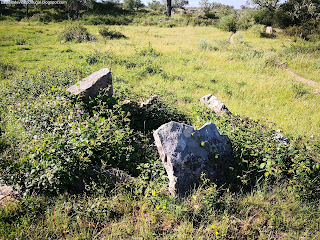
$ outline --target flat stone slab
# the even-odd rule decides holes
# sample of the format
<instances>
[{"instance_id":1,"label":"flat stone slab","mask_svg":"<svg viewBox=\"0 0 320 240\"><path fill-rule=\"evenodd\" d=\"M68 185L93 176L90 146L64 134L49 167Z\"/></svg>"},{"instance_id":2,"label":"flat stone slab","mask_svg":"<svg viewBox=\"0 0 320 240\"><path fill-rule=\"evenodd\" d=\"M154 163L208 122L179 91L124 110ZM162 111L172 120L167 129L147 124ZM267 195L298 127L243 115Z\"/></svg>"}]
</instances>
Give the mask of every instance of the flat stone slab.
<instances>
[{"instance_id":1,"label":"flat stone slab","mask_svg":"<svg viewBox=\"0 0 320 240\"><path fill-rule=\"evenodd\" d=\"M208 123L196 131L192 126L172 121L161 126L155 131L153 135L163 164L166 170L169 180L169 189L172 194L184 195L189 190L198 182L203 172L207 178L217 183L223 182L225 169L227 169L229 164L233 157L231 142L227 135L220 135L216 127L213 123Z\"/></svg>"},{"instance_id":2,"label":"flat stone slab","mask_svg":"<svg viewBox=\"0 0 320 240\"><path fill-rule=\"evenodd\" d=\"M207 105L207 107L214 111L217 114L222 115L226 114L231 115L231 113L223 102L216 97L211 94L207 94L209 95L206 95L201 98L200 97L200 102L206 105Z\"/></svg>"},{"instance_id":3,"label":"flat stone slab","mask_svg":"<svg viewBox=\"0 0 320 240\"><path fill-rule=\"evenodd\" d=\"M112 96L113 94L112 77L111 72L109 69L105 68L100 70L93 73L76 84L68 88L67 91L73 94L78 95L82 93L83 93L85 98L94 97L96 97L101 91L105 91L108 95L108 96Z\"/></svg>"}]
</instances>

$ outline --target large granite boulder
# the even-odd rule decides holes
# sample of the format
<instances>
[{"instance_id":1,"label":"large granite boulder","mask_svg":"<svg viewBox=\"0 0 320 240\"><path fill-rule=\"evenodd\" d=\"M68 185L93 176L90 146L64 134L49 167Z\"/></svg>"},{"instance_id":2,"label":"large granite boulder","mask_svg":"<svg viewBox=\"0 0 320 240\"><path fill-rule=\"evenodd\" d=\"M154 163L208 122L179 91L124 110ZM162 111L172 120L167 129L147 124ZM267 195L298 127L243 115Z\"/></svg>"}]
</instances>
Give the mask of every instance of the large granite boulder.
<instances>
[{"instance_id":1,"label":"large granite boulder","mask_svg":"<svg viewBox=\"0 0 320 240\"><path fill-rule=\"evenodd\" d=\"M111 72L109 69L105 68L95 72L76 84L68 88L67 91L72 93L76 95L83 93L85 98L94 97L95 97L100 93L98 92L104 91L109 95L107 96L112 96L113 94L112 77Z\"/></svg>"},{"instance_id":2,"label":"large granite boulder","mask_svg":"<svg viewBox=\"0 0 320 240\"><path fill-rule=\"evenodd\" d=\"M200 102L206 105L217 114L222 115L226 114L230 115L231 113L223 102L216 97L211 94L207 94L209 95L203 96L204 97L200 98Z\"/></svg>"},{"instance_id":3,"label":"large granite boulder","mask_svg":"<svg viewBox=\"0 0 320 240\"><path fill-rule=\"evenodd\" d=\"M225 178L225 172L227 171L233 156L232 145L227 135L220 135L216 127L213 123L208 123L196 131L192 126L172 121L159 127L153 134L159 153L169 178L169 188L171 193L182 196L198 182L202 174L206 174L206 178L211 180L218 184L223 182Z\"/></svg>"}]
</instances>

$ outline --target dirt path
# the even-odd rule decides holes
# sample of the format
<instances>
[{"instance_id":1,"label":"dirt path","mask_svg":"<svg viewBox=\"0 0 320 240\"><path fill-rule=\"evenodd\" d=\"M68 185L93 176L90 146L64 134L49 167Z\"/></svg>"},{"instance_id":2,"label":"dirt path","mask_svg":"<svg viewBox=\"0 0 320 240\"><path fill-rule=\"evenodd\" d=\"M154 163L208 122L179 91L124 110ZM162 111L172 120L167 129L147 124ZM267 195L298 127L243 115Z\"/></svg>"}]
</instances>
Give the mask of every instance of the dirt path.
<instances>
[{"instance_id":1,"label":"dirt path","mask_svg":"<svg viewBox=\"0 0 320 240\"><path fill-rule=\"evenodd\" d=\"M232 34L229 38L229 42L232 44L236 43L234 41L234 37L236 33L235 31L233 34L232 32Z\"/></svg>"},{"instance_id":2,"label":"dirt path","mask_svg":"<svg viewBox=\"0 0 320 240\"><path fill-rule=\"evenodd\" d=\"M314 94L320 94L320 84L317 82L313 81L309 79L304 78L295 73L293 70L289 69L286 65L287 63L285 62L281 63L277 60L276 59L276 64L280 67L282 68L293 75L295 78L304 83L312 86L315 87L315 91ZM234 39L234 35L235 37L236 32L233 32L229 39L230 44L235 44Z\"/></svg>"},{"instance_id":3,"label":"dirt path","mask_svg":"<svg viewBox=\"0 0 320 240\"><path fill-rule=\"evenodd\" d=\"M314 86L316 89L315 88L315 93L319 93L319 87L320 87L318 82L313 81L302 77L298 75L293 71L286 66L287 63L285 62L281 63L277 60L276 59L276 64L280 67L282 68L293 75L296 78L300 81L307 84Z\"/></svg>"}]
</instances>

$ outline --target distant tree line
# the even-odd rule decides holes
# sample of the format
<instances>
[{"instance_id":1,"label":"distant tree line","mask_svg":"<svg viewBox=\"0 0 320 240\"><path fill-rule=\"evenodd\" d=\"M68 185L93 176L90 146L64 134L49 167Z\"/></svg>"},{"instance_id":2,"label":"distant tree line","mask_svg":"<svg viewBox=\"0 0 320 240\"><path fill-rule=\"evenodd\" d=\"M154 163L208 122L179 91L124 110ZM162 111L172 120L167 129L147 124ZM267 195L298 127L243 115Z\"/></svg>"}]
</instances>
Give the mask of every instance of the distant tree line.
<instances>
[{"instance_id":1,"label":"distant tree line","mask_svg":"<svg viewBox=\"0 0 320 240\"><path fill-rule=\"evenodd\" d=\"M228 31L234 31L237 29L247 29L255 24L269 25L282 28L291 28L292 34L299 34L304 37L310 34L316 33L320 34L320 0L288 0L283 3L278 0L247 0L247 4L242 6L240 10L236 10L233 6L230 6L208 0L200 0L199 4L202 11L202 17L206 19L213 19L220 23L221 28ZM29 4L25 0L25 4L11 5L0 4L0 20L6 18L3 16L9 16L16 20L38 14L41 21L49 21L53 20L57 21L67 19L79 19L84 15L93 15L89 20L94 24L119 24L128 23L128 18L120 18L123 16L133 15L142 8L146 7L148 10L155 11L171 16L172 9L184 9L189 4L188 0L150 0L147 7L143 5L142 0L114 0L104 0L100 1L92 0L66 0L66 4L58 5L45 5ZM95 15L103 16L100 19L94 18ZM114 19L103 17L113 15Z\"/></svg>"}]
</instances>

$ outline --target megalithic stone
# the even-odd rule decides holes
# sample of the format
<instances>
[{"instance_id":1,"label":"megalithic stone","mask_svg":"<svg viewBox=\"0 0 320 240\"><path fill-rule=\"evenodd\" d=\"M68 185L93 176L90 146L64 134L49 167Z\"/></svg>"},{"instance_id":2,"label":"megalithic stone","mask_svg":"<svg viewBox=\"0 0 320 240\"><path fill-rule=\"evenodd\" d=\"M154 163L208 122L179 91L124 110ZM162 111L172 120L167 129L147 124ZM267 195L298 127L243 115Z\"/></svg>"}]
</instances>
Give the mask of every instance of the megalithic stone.
<instances>
[{"instance_id":1,"label":"megalithic stone","mask_svg":"<svg viewBox=\"0 0 320 240\"><path fill-rule=\"evenodd\" d=\"M199 181L202 174L205 174L207 179L209 179L217 183L222 183L225 178L225 172L233 158L233 153L231 143L227 135L220 135L216 127L213 123L208 123L196 131L192 126L172 121L162 125L153 134L160 157L165 168L169 179L169 190L173 195L177 194L182 196L187 192Z\"/></svg>"},{"instance_id":2,"label":"megalithic stone","mask_svg":"<svg viewBox=\"0 0 320 240\"><path fill-rule=\"evenodd\" d=\"M221 115L226 114L231 115L231 113L223 102L216 97L211 94L209 94L200 98L200 102L207 105L207 107L214 111L217 114Z\"/></svg>"},{"instance_id":3,"label":"megalithic stone","mask_svg":"<svg viewBox=\"0 0 320 240\"><path fill-rule=\"evenodd\" d=\"M112 96L113 94L112 77L111 72L108 68L104 68L100 70L93 73L76 84L68 88L67 91L72 93L76 95L83 93L85 98L93 97L93 98L97 96L100 92L104 91L109 95L107 96Z\"/></svg>"}]
</instances>

